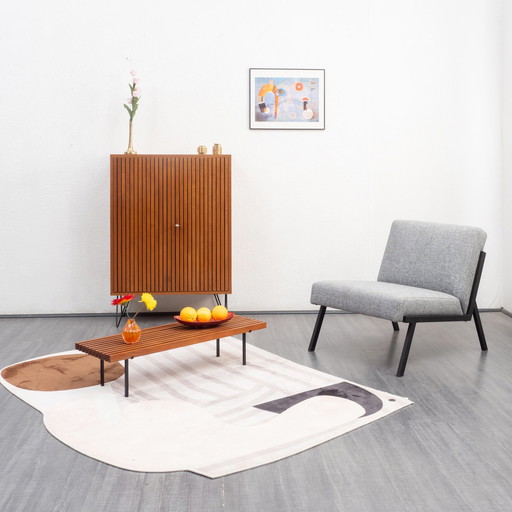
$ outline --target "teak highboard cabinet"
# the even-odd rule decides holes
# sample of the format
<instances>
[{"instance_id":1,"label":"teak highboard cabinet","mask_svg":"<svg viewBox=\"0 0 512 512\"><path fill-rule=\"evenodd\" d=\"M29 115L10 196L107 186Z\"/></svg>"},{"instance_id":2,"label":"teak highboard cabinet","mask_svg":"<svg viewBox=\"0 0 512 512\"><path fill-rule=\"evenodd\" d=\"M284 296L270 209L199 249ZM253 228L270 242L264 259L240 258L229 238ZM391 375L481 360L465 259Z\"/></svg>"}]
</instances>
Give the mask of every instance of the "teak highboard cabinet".
<instances>
[{"instance_id":1,"label":"teak highboard cabinet","mask_svg":"<svg viewBox=\"0 0 512 512\"><path fill-rule=\"evenodd\" d=\"M231 294L231 155L111 155L111 295L147 292L157 294Z\"/></svg>"}]
</instances>

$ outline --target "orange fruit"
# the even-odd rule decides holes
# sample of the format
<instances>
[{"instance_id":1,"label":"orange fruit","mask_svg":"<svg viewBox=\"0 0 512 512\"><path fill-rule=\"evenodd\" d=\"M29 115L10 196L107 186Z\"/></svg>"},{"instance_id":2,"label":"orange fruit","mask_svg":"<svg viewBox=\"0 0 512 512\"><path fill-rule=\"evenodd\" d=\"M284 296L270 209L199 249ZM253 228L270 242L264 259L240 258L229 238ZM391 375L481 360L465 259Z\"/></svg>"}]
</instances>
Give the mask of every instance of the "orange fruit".
<instances>
[{"instance_id":1,"label":"orange fruit","mask_svg":"<svg viewBox=\"0 0 512 512\"><path fill-rule=\"evenodd\" d=\"M227 318L228 314L229 314L227 309L224 306L218 305L213 308L212 312L212 316L214 320L222 320L226 318Z\"/></svg>"},{"instance_id":2,"label":"orange fruit","mask_svg":"<svg viewBox=\"0 0 512 512\"><path fill-rule=\"evenodd\" d=\"M211 320L212 314L209 308L205 307L202 307L197 310L197 321L200 322L208 322Z\"/></svg>"},{"instance_id":3,"label":"orange fruit","mask_svg":"<svg viewBox=\"0 0 512 512\"><path fill-rule=\"evenodd\" d=\"M180 315L179 315L182 320L187 321L196 321L197 315L197 313L195 309L191 307L186 307L181 310Z\"/></svg>"}]
</instances>

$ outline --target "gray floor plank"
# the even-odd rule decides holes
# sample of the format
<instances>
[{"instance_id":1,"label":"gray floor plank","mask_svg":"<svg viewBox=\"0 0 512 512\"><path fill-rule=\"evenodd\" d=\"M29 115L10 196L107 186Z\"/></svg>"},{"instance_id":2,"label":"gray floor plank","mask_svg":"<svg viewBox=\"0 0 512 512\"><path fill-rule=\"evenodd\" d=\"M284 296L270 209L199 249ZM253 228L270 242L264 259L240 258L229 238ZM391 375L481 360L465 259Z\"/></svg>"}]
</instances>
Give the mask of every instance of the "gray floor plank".
<instances>
[{"instance_id":1,"label":"gray floor plank","mask_svg":"<svg viewBox=\"0 0 512 512\"><path fill-rule=\"evenodd\" d=\"M0 487L0 510L9 512L102 511L244 512L431 511L512 511L512 445L510 441L512 429L512 319L500 313L483 313L482 319L490 351L481 353L473 323L421 324L417 328L404 378L395 377L406 328L395 334L389 322L355 315L326 315L315 353L306 351L316 315L257 315L268 323L268 329L249 335L248 342L299 363L357 382L411 398L416 404L372 424L297 455L266 466L213 480L186 472L155 474L124 471L81 455L53 438L44 428L40 414L0 387ZM75 341L117 333L112 317L1 319L0 366L73 348ZM143 328L167 322L171 317L157 314L140 318Z\"/></svg>"}]
</instances>

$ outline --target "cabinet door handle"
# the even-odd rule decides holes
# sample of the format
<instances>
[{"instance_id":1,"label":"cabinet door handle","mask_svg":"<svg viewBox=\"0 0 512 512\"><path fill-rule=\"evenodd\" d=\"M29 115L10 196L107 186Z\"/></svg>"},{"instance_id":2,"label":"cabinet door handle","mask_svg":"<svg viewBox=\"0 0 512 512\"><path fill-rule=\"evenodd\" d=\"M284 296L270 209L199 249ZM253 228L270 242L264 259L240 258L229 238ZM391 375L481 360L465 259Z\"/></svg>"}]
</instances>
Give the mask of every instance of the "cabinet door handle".
<instances>
[{"instance_id":1,"label":"cabinet door handle","mask_svg":"<svg viewBox=\"0 0 512 512\"><path fill-rule=\"evenodd\" d=\"M178 228L180 227L180 224L175 224L175 227Z\"/></svg>"}]
</instances>

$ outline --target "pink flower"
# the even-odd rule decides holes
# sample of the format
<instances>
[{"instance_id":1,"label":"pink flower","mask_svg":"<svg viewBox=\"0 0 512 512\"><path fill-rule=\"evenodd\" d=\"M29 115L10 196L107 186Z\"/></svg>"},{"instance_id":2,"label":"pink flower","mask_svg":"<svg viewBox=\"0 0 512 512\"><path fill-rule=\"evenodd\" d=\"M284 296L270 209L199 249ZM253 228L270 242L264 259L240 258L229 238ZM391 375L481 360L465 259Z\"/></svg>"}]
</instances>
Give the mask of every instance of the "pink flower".
<instances>
[{"instance_id":1,"label":"pink flower","mask_svg":"<svg viewBox=\"0 0 512 512\"><path fill-rule=\"evenodd\" d=\"M131 97L127 99L126 102L128 104L130 104L132 102L132 98Z\"/></svg>"},{"instance_id":2,"label":"pink flower","mask_svg":"<svg viewBox=\"0 0 512 512\"><path fill-rule=\"evenodd\" d=\"M137 98L140 97L141 92L139 88L135 88L133 91L133 96Z\"/></svg>"},{"instance_id":3,"label":"pink flower","mask_svg":"<svg viewBox=\"0 0 512 512\"><path fill-rule=\"evenodd\" d=\"M136 76L137 75L137 71L135 70L131 70L130 73L132 76Z\"/></svg>"},{"instance_id":4,"label":"pink flower","mask_svg":"<svg viewBox=\"0 0 512 512\"><path fill-rule=\"evenodd\" d=\"M133 79L133 83L136 84L139 82L139 78L135 77Z\"/></svg>"}]
</instances>

